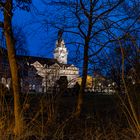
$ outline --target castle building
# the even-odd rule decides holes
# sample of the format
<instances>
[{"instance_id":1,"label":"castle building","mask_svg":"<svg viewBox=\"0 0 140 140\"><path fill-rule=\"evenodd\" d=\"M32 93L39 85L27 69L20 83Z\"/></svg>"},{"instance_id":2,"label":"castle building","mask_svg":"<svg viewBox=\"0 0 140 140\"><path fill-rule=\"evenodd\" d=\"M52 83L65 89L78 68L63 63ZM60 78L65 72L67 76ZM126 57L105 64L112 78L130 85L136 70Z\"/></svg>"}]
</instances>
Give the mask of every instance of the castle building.
<instances>
[{"instance_id":1,"label":"castle building","mask_svg":"<svg viewBox=\"0 0 140 140\"><path fill-rule=\"evenodd\" d=\"M59 36L57 42L56 40L56 45L54 51L54 57L53 59L47 58L38 57L30 56L21 56L17 55L18 67L19 67L21 83L21 88L22 92L34 91L38 93L41 92L47 92L48 89L52 89L52 87L57 86L57 79L58 81L60 77L63 76L67 77L68 83L68 88L72 88L76 83L79 76L79 69L72 64L67 64L67 62L68 52L63 39L62 40L62 36ZM1 83L5 85L5 86L9 88L11 85L10 86L10 81L9 79L11 78L9 70L10 70L6 51L4 49L4 53L0 53L0 66L1 64L5 66L5 70L0 69L0 75Z\"/></svg>"},{"instance_id":2,"label":"castle building","mask_svg":"<svg viewBox=\"0 0 140 140\"><path fill-rule=\"evenodd\" d=\"M67 60L68 52L64 42L64 40L57 40L56 42L56 46L54 52L54 59L50 61L52 63L48 63L48 61L44 64L38 61L38 60L33 63L30 63L30 65L34 67L36 70L38 75L42 77L42 85L44 88L44 92L49 88L53 88L51 87L55 86L57 79L58 81L61 76L66 76L68 81L68 87L71 88L75 85L79 76L79 69L72 64L67 64Z\"/></svg>"}]
</instances>

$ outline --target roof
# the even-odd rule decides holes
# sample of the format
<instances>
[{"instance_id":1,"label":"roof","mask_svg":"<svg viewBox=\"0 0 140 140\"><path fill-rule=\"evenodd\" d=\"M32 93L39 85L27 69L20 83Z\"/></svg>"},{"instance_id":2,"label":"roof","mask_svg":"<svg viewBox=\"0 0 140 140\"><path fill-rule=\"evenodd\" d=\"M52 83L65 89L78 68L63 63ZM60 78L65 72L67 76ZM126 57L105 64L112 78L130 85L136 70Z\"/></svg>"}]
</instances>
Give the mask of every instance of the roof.
<instances>
[{"instance_id":1,"label":"roof","mask_svg":"<svg viewBox=\"0 0 140 140\"><path fill-rule=\"evenodd\" d=\"M64 64L57 62L57 63L60 67L64 66L65 67L69 67L73 65L69 64Z\"/></svg>"},{"instance_id":2,"label":"roof","mask_svg":"<svg viewBox=\"0 0 140 140\"><path fill-rule=\"evenodd\" d=\"M56 62L57 64L57 60L56 59L46 58L31 56L25 56L17 55L16 57L19 62L22 61L23 62L27 62L31 64L35 62L36 61L37 61L43 65L45 64L50 66L51 65L55 64Z\"/></svg>"},{"instance_id":3,"label":"roof","mask_svg":"<svg viewBox=\"0 0 140 140\"><path fill-rule=\"evenodd\" d=\"M62 66L67 67L73 66L74 68L74 65L70 64L63 64L58 62L57 59L47 58L32 56L18 55L16 55L17 60L20 64L20 62L25 63L29 62L28 63L30 64L35 63L33 62L38 61L40 64L45 65L45 64L49 66L50 66L56 63L61 67L64 67ZM0 48L0 52L1 54L5 54L6 57L7 55L7 50L4 48Z\"/></svg>"}]
</instances>

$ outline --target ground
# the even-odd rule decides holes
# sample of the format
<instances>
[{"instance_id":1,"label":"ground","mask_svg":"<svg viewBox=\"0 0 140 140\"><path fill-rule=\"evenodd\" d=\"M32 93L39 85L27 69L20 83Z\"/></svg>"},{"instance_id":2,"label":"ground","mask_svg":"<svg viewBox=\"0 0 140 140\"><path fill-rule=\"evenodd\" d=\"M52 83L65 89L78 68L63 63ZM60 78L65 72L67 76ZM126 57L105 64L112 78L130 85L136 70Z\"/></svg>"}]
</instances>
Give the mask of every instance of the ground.
<instances>
[{"instance_id":1,"label":"ground","mask_svg":"<svg viewBox=\"0 0 140 140\"><path fill-rule=\"evenodd\" d=\"M57 106L58 111L53 122L48 123L48 116L49 116L48 112L52 112L54 105L53 99L51 95L43 94L31 94L25 95L25 94L21 96L21 101L23 106L23 110L25 118L25 121L28 126L27 132L31 135L29 139L37 139L44 138L44 140L53 140L57 139L72 140L90 140L94 139L98 137L102 140L104 139L111 140L117 139L124 140L136 138L136 134L131 131L129 126L126 120L127 119L122 110L121 103L117 95L102 95L90 93L86 93L84 96L84 102L81 116L78 118L74 118L73 115L76 106L77 96L70 95L66 94L61 97L59 103ZM12 104L12 97L8 96L6 100L10 103L11 108L10 111L12 115L13 102Z\"/></svg>"}]
</instances>

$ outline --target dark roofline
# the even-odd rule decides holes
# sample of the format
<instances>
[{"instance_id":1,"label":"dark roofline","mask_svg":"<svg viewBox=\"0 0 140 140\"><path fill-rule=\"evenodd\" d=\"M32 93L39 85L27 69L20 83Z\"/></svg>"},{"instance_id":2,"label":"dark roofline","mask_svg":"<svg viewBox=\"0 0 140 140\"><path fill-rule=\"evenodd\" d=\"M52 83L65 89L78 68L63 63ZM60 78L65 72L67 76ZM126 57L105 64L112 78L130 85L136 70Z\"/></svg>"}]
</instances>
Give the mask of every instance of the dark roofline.
<instances>
[{"instance_id":1,"label":"dark roofline","mask_svg":"<svg viewBox=\"0 0 140 140\"><path fill-rule=\"evenodd\" d=\"M49 65L49 66L54 64L57 63L60 67L64 66L65 67L69 67L73 65L71 64L63 64L58 62L57 59L42 57L34 56L20 55L16 55L17 61L23 61L24 59L24 63L26 61L30 63L34 63L36 61L40 62L41 64L45 64ZM1 54L5 54L5 56L7 56L7 52L6 48L0 48L0 52Z\"/></svg>"},{"instance_id":2,"label":"dark roofline","mask_svg":"<svg viewBox=\"0 0 140 140\"><path fill-rule=\"evenodd\" d=\"M57 60L55 59L43 57L33 56L21 55L16 55L16 59L17 58L23 59L21 58L26 59L24 58L30 59L43 60Z\"/></svg>"}]
</instances>

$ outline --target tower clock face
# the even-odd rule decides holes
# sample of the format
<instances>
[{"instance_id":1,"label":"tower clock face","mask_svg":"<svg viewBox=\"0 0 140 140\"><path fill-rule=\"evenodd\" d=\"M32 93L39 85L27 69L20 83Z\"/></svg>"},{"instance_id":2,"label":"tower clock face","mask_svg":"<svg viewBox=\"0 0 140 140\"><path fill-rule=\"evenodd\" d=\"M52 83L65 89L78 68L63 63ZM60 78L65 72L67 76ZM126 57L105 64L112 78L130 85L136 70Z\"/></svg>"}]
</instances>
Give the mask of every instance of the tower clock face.
<instances>
[{"instance_id":1,"label":"tower clock face","mask_svg":"<svg viewBox=\"0 0 140 140\"><path fill-rule=\"evenodd\" d=\"M64 50L60 50L60 53L63 54L66 52Z\"/></svg>"}]
</instances>

